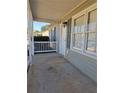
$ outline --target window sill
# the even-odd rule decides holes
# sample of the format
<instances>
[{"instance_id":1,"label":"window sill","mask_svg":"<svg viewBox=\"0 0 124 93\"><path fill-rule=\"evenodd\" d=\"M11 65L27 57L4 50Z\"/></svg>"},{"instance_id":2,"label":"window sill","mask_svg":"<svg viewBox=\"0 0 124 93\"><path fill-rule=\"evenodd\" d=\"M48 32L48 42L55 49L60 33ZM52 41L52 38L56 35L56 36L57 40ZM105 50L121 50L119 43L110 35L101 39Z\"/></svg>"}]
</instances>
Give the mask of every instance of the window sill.
<instances>
[{"instance_id":1,"label":"window sill","mask_svg":"<svg viewBox=\"0 0 124 93\"><path fill-rule=\"evenodd\" d=\"M88 51L84 51L82 54L91 58L96 59L97 59L97 53L90 52Z\"/></svg>"},{"instance_id":2,"label":"window sill","mask_svg":"<svg viewBox=\"0 0 124 93\"><path fill-rule=\"evenodd\" d=\"M95 59L97 59L97 55L98 54L94 53L87 51L81 52L83 51L79 49L75 49L74 46L71 50L85 56Z\"/></svg>"}]
</instances>

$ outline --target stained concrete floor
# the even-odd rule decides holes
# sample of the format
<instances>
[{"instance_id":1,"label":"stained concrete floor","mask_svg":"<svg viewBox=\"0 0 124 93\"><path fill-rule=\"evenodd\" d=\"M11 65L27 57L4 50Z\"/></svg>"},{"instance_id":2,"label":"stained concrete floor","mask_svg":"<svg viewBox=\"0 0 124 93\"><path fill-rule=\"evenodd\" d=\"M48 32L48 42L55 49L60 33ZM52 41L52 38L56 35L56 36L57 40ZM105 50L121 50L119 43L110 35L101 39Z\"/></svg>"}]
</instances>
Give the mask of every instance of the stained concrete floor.
<instances>
[{"instance_id":1,"label":"stained concrete floor","mask_svg":"<svg viewBox=\"0 0 124 93\"><path fill-rule=\"evenodd\" d=\"M33 63L29 70L27 77L28 82L27 89L27 93L97 93L97 87L96 83L95 83L82 73L79 71L66 60L60 55L56 53L49 53L45 54L36 54L33 59Z\"/></svg>"}]
</instances>

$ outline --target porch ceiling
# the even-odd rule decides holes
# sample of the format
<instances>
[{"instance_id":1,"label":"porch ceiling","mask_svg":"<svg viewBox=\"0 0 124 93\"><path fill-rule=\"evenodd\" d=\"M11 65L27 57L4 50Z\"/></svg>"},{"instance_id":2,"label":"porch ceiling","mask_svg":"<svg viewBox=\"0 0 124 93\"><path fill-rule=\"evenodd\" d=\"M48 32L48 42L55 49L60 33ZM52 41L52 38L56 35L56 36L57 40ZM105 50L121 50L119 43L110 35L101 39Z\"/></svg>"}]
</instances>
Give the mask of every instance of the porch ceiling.
<instances>
[{"instance_id":1,"label":"porch ceiling","mask_svg":"<svg viewBox=\"0 0 124 93\"><path fill-rule=\"evenodd\" d=\"M32 13L34 20L38 21L51 22L49 23L56 22L63 16L79 4L84 1L87 1L85 0L30 0L31 7Z\"/></svg>"}]
</instances>

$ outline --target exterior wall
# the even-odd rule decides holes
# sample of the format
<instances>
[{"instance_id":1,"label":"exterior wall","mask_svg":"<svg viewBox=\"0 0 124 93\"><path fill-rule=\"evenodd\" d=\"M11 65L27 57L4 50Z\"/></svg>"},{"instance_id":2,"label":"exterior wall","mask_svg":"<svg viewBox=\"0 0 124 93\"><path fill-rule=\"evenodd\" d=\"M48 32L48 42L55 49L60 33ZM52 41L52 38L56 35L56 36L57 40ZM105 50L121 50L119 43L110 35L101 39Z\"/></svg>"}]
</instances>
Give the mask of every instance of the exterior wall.
<instances>
[{"instance_id":1,"label":"exterior wall","mask_svg":"<svg viewBox=\"0 0 124 93\"><path fill-rule=\"evenodd\" d=\"M89 77L96 82L97 82L97 60L89 57L73 51L72 50L68 50L68 52L65 57L68 61L69 61L78 69Z\"/></svg>"},{"instance_id":2,"label":"exterior wall","mask_svg":"<svg viewBox=\"0 0 124 93\"><path fill-rule=\"evenodd\" d=\"M62 35L61 33L62 29L62 23L60 23L59 26L59 35L58 33L59 37L58 40L59 38L59 52L61 55L62 47L61 49L62 45L61 47L62 43L61 45L62 41L61 39Z\"/></svg>"},{"instance_id":3,"label":"exterior wall","mask_svg":"<svg viewBox=\"0 0 124 93\"><path fill-rule=\"evenodd\" d=\"M42 33L40 32L33 32L33 36L42 36Z\"/></svg>"},{"instance_id":4,"label":"exterior wall","mask_svg":"<svg viewBox=\"0 0 124 93\"><path fill-rule=\"evenodd\" d=\"M60 34L60 28L59 24L57 25L56 26L56 36L57 48L58 53L59 52L59 48L60 40L59 42Z\"/></svg>"},{"instance_id":5,"label":"exterior wall","mask_svg":"<svg viewBox=\"0 0 124 93\"><path fill-rule=\"evenodd\" d=\"M42 36L49 36L49 31L48 30L46 31L41 32Z\"/></svg>"},{"instance_id":6,"label":"exterior wall","mask_svg":"<svg viewBox=\"0 0 124 93\"><path fill-rule=\"evenodd\" d=\"M75 67L85 74L90 78L96 82L97 82L97 61L96 57L92 57L81 53L79 53L71 49L66 49L67 51L66 50L66 54L65 58L71 62Z\"/></svg>"},{"instance_id":7,"label":"exterior wall","mask_svg":"<svg viewBox=\"0 0 124 93\"><path fill-rule=\"evenodd\" d=\"M85 74L90 78L96 82L97 82L97 59L89 56L87 55L86 55L76 52L70 48L70 49L66 47L66 51L65 58L76 67L76 68L80 70L80 72L84 73ZM58 25L57 27L58 27L57 33L58 39L57 37L59 49L59 51L57 52L62 53L60 52L61 48L61 38L60 38L62 34L61 35L62 26L63 28L62 23L70 19L76 14L92 5L97 2L95 1L97 0L87 0L87 2L83 5L82 5L73 11L62 19L61 20ZM72 32L72 29L71 30Z\"/></svg>"},{"instance_id":8,"label":"exterior wall","mask_svg":"<svg viewBox=\"0 0 124 93\"><path fill-rule=\"evenodd\" d=\"M33 40L33 19L30 7L29 1L26 3L28 4L27 11L27 42L28 46L27 44L29 52L28 64L32 62L32 55L34 55L34 51Z\"/></svg>"},{"instance_id":9,"label":"exterior wall","mask_svg":"<svg viewBox=\"0 0 124 93\"><path fill-rule=\"evenodd\" d=\"M90 78L96 82L97 82L97 59L86 55L84 55L80 53L74 51L70 49L66 48L66 53L65 58L78 69L79 69L79 71L85 74ZM74 15L83 10L87 8L93 4L96 3L95 0L93 0L92 4L90 1L89 5L88 2L86 6L85 4L85 7L79 7L77 8L79 9L74 11L78 11L78 12L73 14L73 15L71 13L70 17L69 15L66 17L62 19L64 19L69 20L65 18L72 18L72 16L74 16ZM61 37L62 24L60 24L66 20L62 20L64 21L61 21L59 25L59 29L58 33L60 34L58 34L59 38L59 52L60 54L61 45L61 41L60 37Z\"/></svg>"},{"instance_id":10,"label":"exterior wall","mask_svg":"<svg viewBox=\"0 0 124 93\"><path fill-rule=\"evenodd\" d=\"M67 36L66 37L67 33L67 25L62 23L60 23L59 37L59 53L64 56L65 56L66 48L66 44L67 38L66 40Z\"/></svg>"}]
</instances>

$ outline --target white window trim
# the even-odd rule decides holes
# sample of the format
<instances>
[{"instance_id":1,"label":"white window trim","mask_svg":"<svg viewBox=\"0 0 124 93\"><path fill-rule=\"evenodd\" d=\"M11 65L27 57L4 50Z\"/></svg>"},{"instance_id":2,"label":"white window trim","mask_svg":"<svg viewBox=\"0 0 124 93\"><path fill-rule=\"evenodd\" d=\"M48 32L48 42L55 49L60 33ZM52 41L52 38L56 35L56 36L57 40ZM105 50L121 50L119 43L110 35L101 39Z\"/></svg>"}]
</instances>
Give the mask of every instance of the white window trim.
<instances>
[{"instance_id":1,"label":"white window trim","mask_svg":"<svg viewBox=\"0 0 124 93\"><path fill-rule=\"evenodd\" d=\"M83 50L75 47L72 48L79 51L81 51Z\"/></svg>"},{"instance_id":2,"label":"white window trim","mask_svg":"<svg viewBox=\"0 0 124 93\"><path fill-rule=\"evenodd\" d=\"M84 16L82 15L86 16L85 15L86 10L84 10L80 12L72 17L72 25L71 38L71 50L78 50L77 53L78 51L79 53L79 49L81 53L83 50L84 49L80 49L73 47L73 41L72 36L74 33L74 20L78 18L79 17ZM86 34L83 32L77 32L79 33ZM86 21L85 19L84 21Z\"/></svg>"},{"instance_id":3,"label":"white window trim","mask_svg":"<svg viewBox=\"0 0 124 93\"><path fill-rule=\"evenodd\" d=\"M85 43L84 44L82 48L80 49L76 49L78 48L73 47L73 41L72 36L74 33L73 34L74 28L74 20L79 17L83 15L85 15L86 19L85 17L85 21L84 19L86 25L84 34L88 33L87 32L87 23L88 19L87 21L88 17L88 13L91 11L92 11L97 8L97 4L96 3L92 5L86 9L78 13L72 17L72 26L71 30L72 28L71 35L71 40L70 44L71 42L71 46L70 50L74 51L86 56L96 59L97 57L97 51L95 52L91 52L87 50L86 49L86 42L87 44L86 34L85 37L84 41L81 41Z\"/></svg>"},{"instance_id":4,"label":"white window trim","mask_svg":"<svg viewBox=\"0 0 124 93\"><path fill-rule=\"evenodd\" d=\"M87 15L86 17L87 17L86 19L88 19L88 13L94 10L97 8L97 4L96 3L92 5L86 9L86 15ZM95 53L90 51L86 50L86 42L87 42L87 39L85 39L85 47L84 48L85 50L84 50L84 53L86 53L87 55L90 55L95 57L97 56L97 51ZM86 32L85 32L87 34L88 33L86 28ZM91 32L94 32L94 31L91 31ZM88 20L87 20L88 21ZM87 22L88 23L88 22ZM86 27L87 28L87 27ZM85 35L86 36L86 35Z\"/></svg>"}]
</instances>

